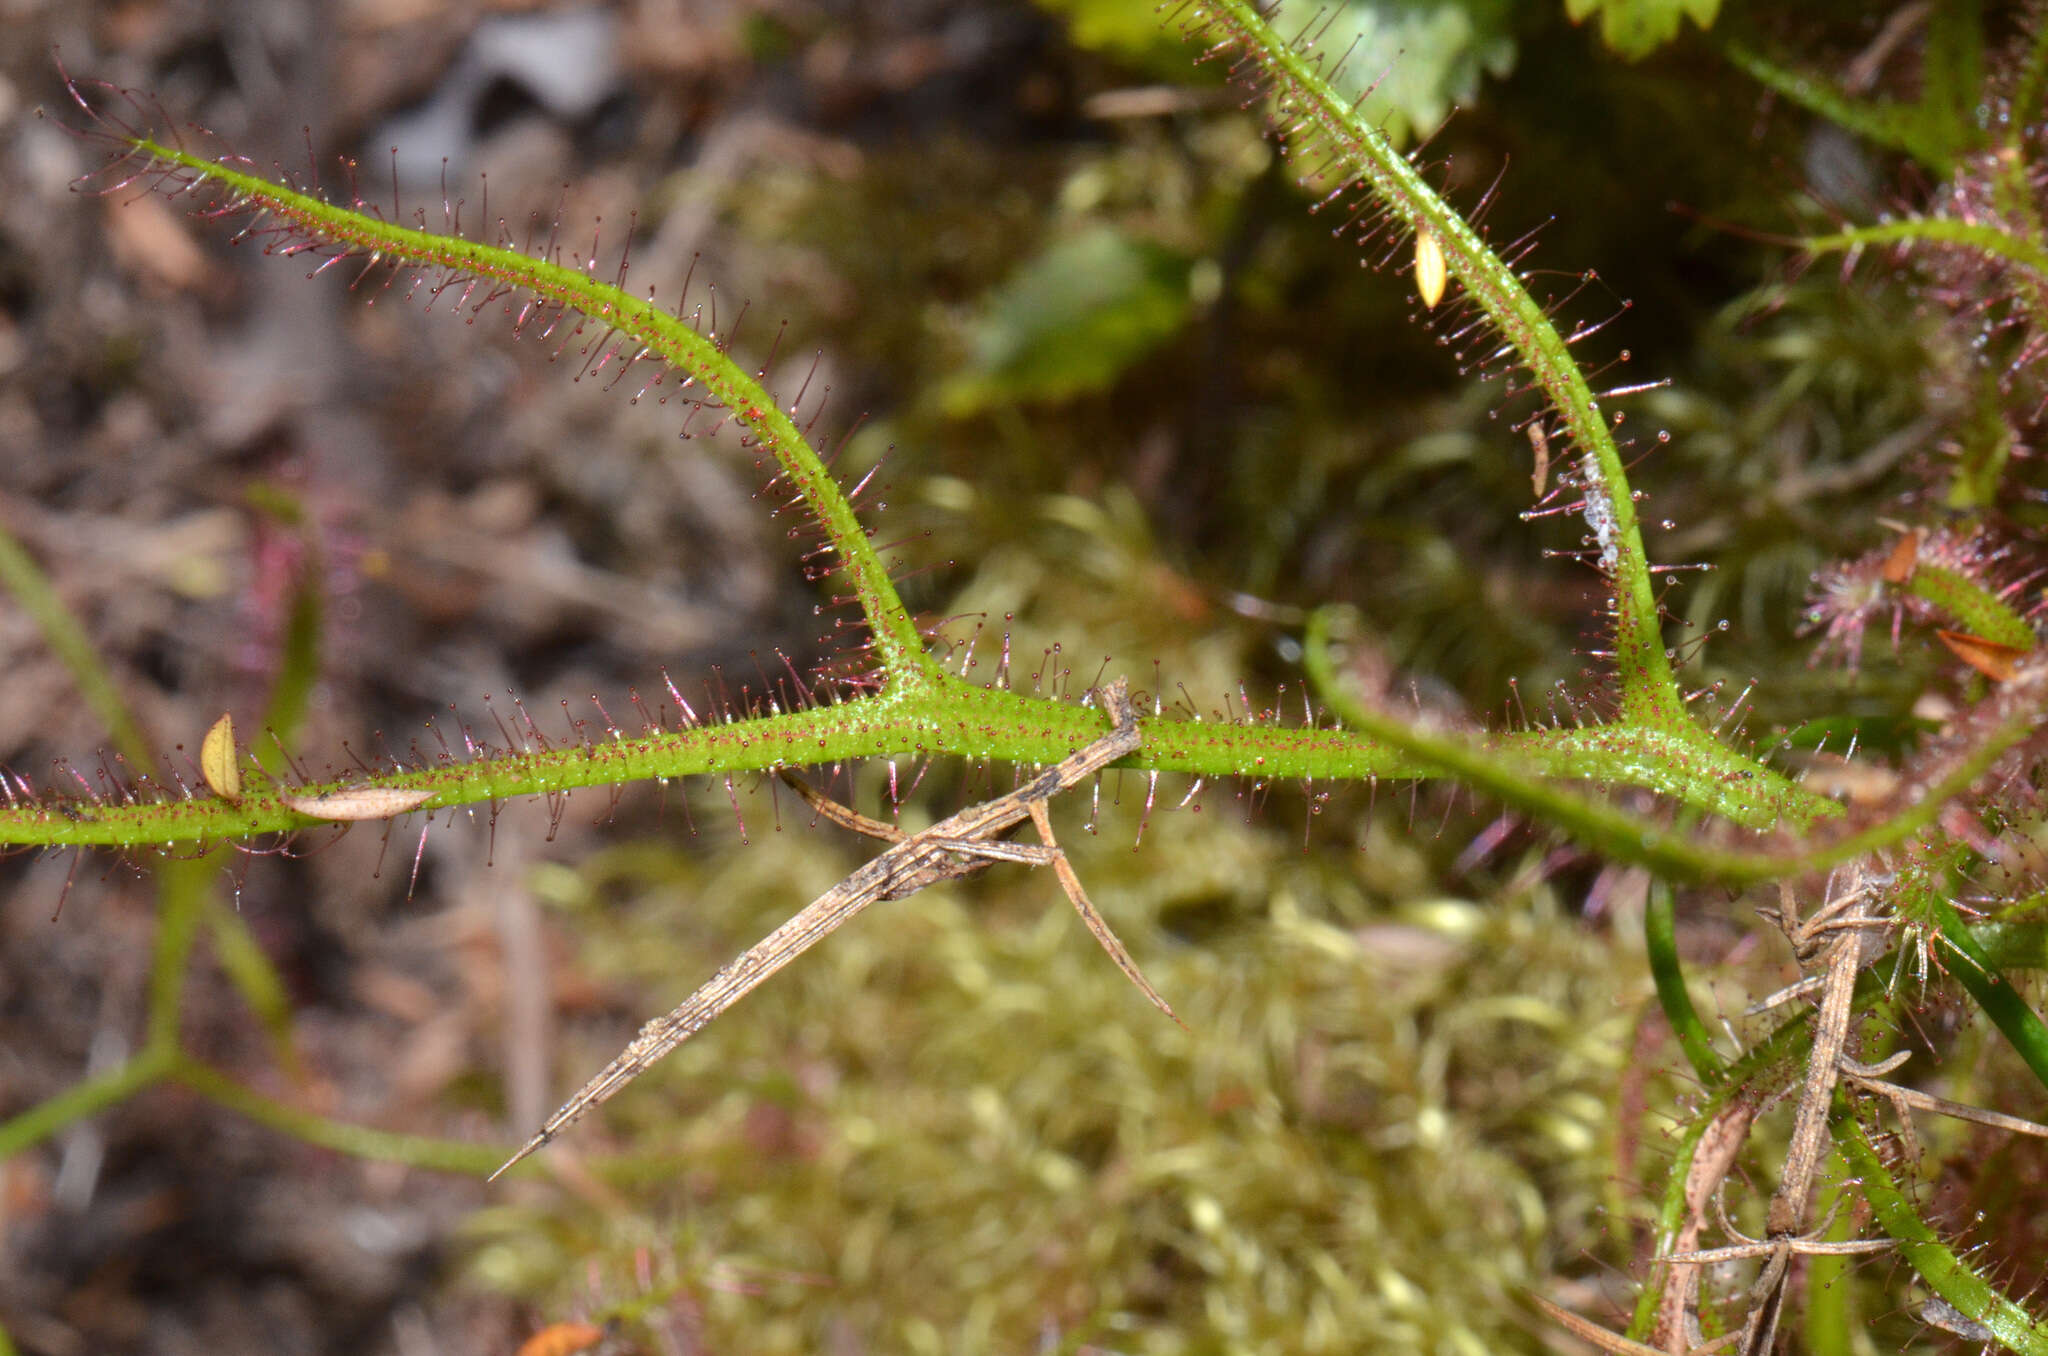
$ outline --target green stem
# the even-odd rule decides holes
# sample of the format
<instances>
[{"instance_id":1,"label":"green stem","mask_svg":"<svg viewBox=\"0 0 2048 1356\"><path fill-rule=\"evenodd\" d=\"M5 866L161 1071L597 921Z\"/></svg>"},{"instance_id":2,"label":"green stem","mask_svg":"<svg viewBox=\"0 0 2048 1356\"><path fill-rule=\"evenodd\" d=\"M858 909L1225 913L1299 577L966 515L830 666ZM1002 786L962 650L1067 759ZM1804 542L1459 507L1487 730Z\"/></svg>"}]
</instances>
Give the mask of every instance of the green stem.
<instances>
[{"instance_id":1,"label":"green stem","mask_svg":"<svg viewBox=\"0 0 2048 1356\"><path fill-rule=\"evenodd\" d=\"M296 1078L301 1070L292 1038L293 1012L289 994L282 978L252 934L240 914L217 898L209 898L206 911L215 959L269 1035L274 1055L286 1072Z\"/></svg>"},{"instance_id":2,"label":"green stem","mask_svg":"<svg viewBox=\"0 0 2048 1356\"><path fill-rule=\"evenodd\" d=\"M1933 892L1925 902L1938 927L1941 939L1958 953L1961 962L1948 967L2044 1086L2048 1088L2048 1027L2002 975L1993 960L1946 897Z\"/></svg>"},{"instance_id":3,"label":"green stem","mask_svg":"<svg viewBox=\"0 0 2048 1356\"><path fill-rule=\"evenodd\" d=\"M1359 731L1149 718L1140 722L1145 744L1119 767L1272 780L1359 780L1450 775L1548 821L1595 849L1677 878L1747 884L1831 866L1917 834L2039 723L2031 686L2008 684L1998 716L1979 742L1926 779L1913 803L1853 834L1796 849L1721 846L1546 783L1549 732L1487 744L1412 728L1352 701L1334 681L1325 632L1312 635L1307 660L1312 679ZM533 796L558 796L578 788L641 780L815 765L873 756L953 754L981 761L1049 765L1101 734L1101 713L1077 705L977 687L946 677L875 697L681 732L590 740L588 744L409 770L363 780L362 786L432 790L431 807ZM0 843L141 846L245 837L331 826L291 809L277 792L264 789L234 805L215 799L81 805L70 802L23 802L0 808ZM1637 780L1629 758L1608 764L1553 764L1563 775L1604 775L1623 785ZM1811 797L1772 802L1767 777L1757 776L1763 810L1778 806L1792 825ZM309 795L339 789L334 783L299 789Z\"/></svg>"},{"instance_id":4,"label":"green stem","mask_svg":"<svg viewBox=\"0 0 2048 1356\"><path fill-rule=\"evenodd\" d=\"M210 900L211 869L205 859L165 859L157 869L160 896L155 949L150 972L146 1048L167 1055L179 1047L182 998L191 952Z\"/></svg>"},{"instance_id":5,"label":"green stem","mask_svg":"<svg viewBox=\"0 0 2048 1356\"><path fill-rule=\"evenodd\" d=\"M369 258L389 267L439 272L437 293L468 279L488 281L489 305L498 305L506 287L527 294L542 306L578 313L603 331L590 339L584 351L602 351L620 339L609 360L629 364L649 357L684 371L701 392L693 407L714 410L745 428L750 446L777 462L782 480L827 537L863 610L879 662L893 680L908 683L937 669L888 576L888 567L867 537L850 503L793 417L728 351L729 338L700 332L692 320L594 276L590 267L574 267L512 249L389 222L362 211L341 207L235 167L149 138L112 132L152 169L215 188L223 199L219 210L261 219L252 229L289 236L294 250ZM459 307L471 296L466 288L450 299ZM579 323L570 329L569 342L584 331Z\"/></svg>"},{"instance_id":6,"label":"green stem","mask_svg":"<svg viewBox=\"0 0 2048 1356\"><path fill-rule=\"evenodd\" d=\"M510 1154L510 1148L383 1131L335 1120L274 1100L239 1083L221 1071L188 1056L177 1058L166 1071L172 1078L214 1102L295 1139L356 1157L487 1178Z\"/></svg>"},{"instance_id":7,"label":"green stem","mask_svg":"<svg viewBox=\"0 0 2048 1356\"><path fill-rule=\"evenodd\" d=\"M269 735L251 750L259 766L274 779L286 769L286 750L295 748L319 675L323 572L318 553L308 534L306 555L299 563L298 576L293 587L278 668L260 725L250 733Z\"/></svg>"},{"instance_id":8,"label":"green stem","mask_svg":"<svg viewBox=\"0 0 2048 1356\"><path fill-rule=\"evenodd\" d=\"M2048 1330L1957 1255L1919 1215L1909 1198L1901 1191L1860 1125L1850 1113L1838 1112L1832 1126L1836 1143L1885 1233L1898 1242L1901 1255L1930 1289L1964 1316L1986 1327L2006 1348L2023 1356L2048 1356Z\"/></svg>"},{"instance_id":9,"label":"green stem","mask_svg":"<svg viewBox=\"0 0 2048 1356\"><path fill-rule=\"evenodd\" d=\"M157 767L151 745L112 678L101 655L43 571L11 533L0 527L0 588L5 588L34 622L49 647L70 674L86 704L110 734L122 756L146 779Z\"/></svg>"},{"instance_id":10,"label":"green stem","mask_svg":"<svg viewBox=\"0 0 2048 1356\"><path fill-rule=\"evenodd\" d=\"M1701 1113L1693 1116L1676 1144L1658 1211L1655 1237L1659 1253L1667 1251L1683 1226L1688 1209L1685 1188L1696 1155L1705 1132L1714 1120L1713 1113ZM1646 1340L1653 1330L1670 1270L1661 1266L1654 1269L1653 1276L1639 1290L1627 1334L1632 1340Z\"/></svg>"},{"instance_id":11,"label":"green stem","mask_svg":"<svg viewBox=\"0 0 2048 1356\"><path fill-rule=\"evenodd\" d=\"M1726 1079L1727 1070L1689 995L1676 947L1673 890L1667 881L1652 881L1645 916L1645 946L1661 1009L1702 1084L1712 1087Z\"/></svg>"},{"instance_id":12,"label":"green stem","mask_svg":"<svg viewBox=\"0 0 2048 1356\"><path fill-rule=\"evenodd\" d=\"M1834 252L1856 253L1868 249L1899 245L1956 248L1976 252L2009 267L2005 287L2027 307L2036 329L2048 328L2048 248L2039 236L2019 235L1993 220L1971 221L1937 216L1913 218L1804 239L1802 246L1812 255Z\"/></svg>"},{"instance_id":13,"label":"green stem","mask_svg":"<svg viewBox=\"0 0 2048 1356\"><path fill-rule=\"evenodd\" d=\"M2012 235L1995 225L1943 217L1918 217L1803 239L1800 245L1809 253L1853 252L1899 244L1943 245L1964 247L2048 277L2048 248L2036 241Z\"/></svg>"},{"instance_id":14,"label":"green stem","mask_svg":"<svg viewBox=\"0 0 2048 1356\"><path fill-rule=\"evenodd\" d=\"M1969 142L1968 129L1958 128L1951 111L1914 104L1868 101L1853 98L1825 78L1785 68L1739 43L1728 42L1721 49L1730 62L1761 85L1822 118L1871 141L1908 153L1938 177L1946 177Z\"/></svg>"},{"instance_id":15,"label":"green stem","mask_svg":"<svg viewBox=\"0 0 2048 1356\"><path fill-rule=\"evenodd\" d=\"M1854 1257L1836 1254L1819 1254L1808 1259L1805 1286L1805 1303L1799 1336L1810 1356L1852 1356L1856 1344L1851 1321L1851 1287L1846 1283ZM1830 1156L1829 1171L1822 1176L1835 1183L1816 1204L1819 1218L1833 1219L1824 1236L1831 1241L1846 1241L1857 1234L1854 1185L1839 1171L1839 1153Z\"/></svg>"},{"instance_id":16,"label":"green stem","mask_svg":"<svg viewBox=\"0 0 2048 1356\"><path fill-rule=\"evenodd\" d=\"M1292 136L1309 134L1370 192L1377 205L1413 233L1427 231L1440 244L1449 271L1517 353L1554 408L1582 461L1586 518L1613 598L1615 657L1623 721L1676 729L1689 724L1660 634L1658 606L1632 494L1609 420L1545 307L1528 292L1520 277L1442 197L1354 101L1337 93L1320 74L1321 59L1283 40L1248 0L1216 0L1197 23L1215 25L1277 85L1273 120Z\"/></svg>"},{"instance_id":17,"label":"green stem","mask_svg":"<svg viewBox=\"0 0 2048 1356\"><path fill-rule=\"evenodd\" d=\"M117 1104L170 1074L176 1054L151 1046L118 1067L75 1084L59 1094L15 1116L0 1125L0 1162L38 1143L70 1125Z\"/></svg>"}]
</instances>

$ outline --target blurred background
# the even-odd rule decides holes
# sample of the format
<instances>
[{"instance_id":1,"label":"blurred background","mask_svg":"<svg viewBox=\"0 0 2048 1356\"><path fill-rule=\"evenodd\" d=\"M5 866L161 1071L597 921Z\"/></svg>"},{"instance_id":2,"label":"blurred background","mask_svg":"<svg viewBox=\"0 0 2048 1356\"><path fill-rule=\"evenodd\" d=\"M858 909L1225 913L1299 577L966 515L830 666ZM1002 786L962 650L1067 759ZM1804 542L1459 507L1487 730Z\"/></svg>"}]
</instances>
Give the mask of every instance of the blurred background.
<instances>
[{"instance_id":1,"label":"blurred background","mask_svg":"<svg viewBox=\"0 0 2048 1356\"><path fill-rule=\"evenodd\" d=\"M1306 607L1352 602L1385 682L1423 705L1497 725L1593 690L1601 596L1571 517L1534 517L1525 398L1461 376L1393 258L1336 239L1246 102L1143 4L1119 0L519 4L3 0L0 35L0 520L48 571L174 766L226 710L252 744L301 599L317 598L319 678L295 753L311 773L423 756L520 700L545 729L658 702L667 676L702 710L837 645L750 459L722 439L679 442L680 411L576 375L581 356L446 306L350 294L352 270L264 257L154 195L73 191L100 163L60 72L127 85L261 165L387 201L507 222L611 257L632 232L632 281L705 300L786 393L807 382L848 481L879 465L869 521L914 564L905 595L991 675L1006 636L1016 685L1079 692L1103 665L1204 719L1303 710L1297 634ZM1103 961L1048 880L1016 868L875 909L544 1154L547 1171L498 1185L320 1150L176 1090L147 1091L0 1165L0 1320L22 1352L508 1352L547 1321L596 1320L607 1352L1539 1351L1547 1340L1515 1295L1534 1285L1592 1311L1626 1296L1675 1084L1638 956L1641 882L1438 790L1162 783L1140 844L1141 778L1109 781L1099 835L1075 848L1083 879L1188 1027L1170 1028ZM1715 26L1630 62L1551 2L1349 0L1330 19L1395 136L1414 141L1499 241L1540 229L1535 290L1607 329L1608 383L1673 382L1628 406L1653 557L1690 571L1668 605L1700 637L1688 681L1760 686L1750 721L1761 735L1820 711L1900 720L1934 660L1913 652L1857 678L1809 664L1798 621L1813 570L1882 540L1873 520L1963 417L1954 356L1908 295L1797 272L1764 232L1863 218L1924 188L1914 170L1766 97L1715 45L1729 36L1910 95L1916 31L1880 6L1806 6L1789 22L1728 6ZM520 1140L637 1028L869 852L761 786L715 783L598 794L237 857L219 881L290 988L292 1069L201 948L184 1019L186 1045L272 1095L350 1122L485 1143ZM146 862L25 853L0 866L0 1113L18 1113L132 1052L145 1003L155 902ZM24 612L0 601L0 762L38 784L111 786L107 738ZM914 824L1009 784L1007 768L860 768L860 808L876 814L895 775ZM1726 899L1687 911L1688 956L1778 965ZM1876 1332L1905 1346L1918 1324L1880 1310Z\"/></svg>"}]
</instances>

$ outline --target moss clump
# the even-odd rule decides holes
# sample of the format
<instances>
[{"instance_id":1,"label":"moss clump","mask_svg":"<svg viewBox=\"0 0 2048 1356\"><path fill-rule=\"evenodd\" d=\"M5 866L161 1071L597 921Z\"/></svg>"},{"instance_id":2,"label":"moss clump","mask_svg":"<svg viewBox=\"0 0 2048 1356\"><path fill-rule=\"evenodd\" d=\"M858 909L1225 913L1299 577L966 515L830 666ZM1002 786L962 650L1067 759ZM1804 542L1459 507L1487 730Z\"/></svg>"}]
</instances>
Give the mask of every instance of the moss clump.
<instances>
[{"instance_id":1,"label":"moss clump","mask_svg":"<svg viewBox=\"0 0 2048 1356\"><path fill-rule=\"evenodd\" d=\"M810 1352L835 1339L878 1351L1072 1350L1085 1341L1123 1351L1488 1352L1519 1344L1512 1294L1590 1248L1625 1032L1647 992L1638 970L1564 912L1548 888L1486 901L1386 895L1423 879L1421 863L1362 820L1361 841L1290 845L1280 807L1249 827L1220 805L1154 818L1142 860L1128 851L1135 807L1109 814L1101 838L1072 833L1083 879L1188 1025L1167 1024L1103 961L1046 876L1016 868L879 907L645 1077L597 1118L619 1192L599 1200L541 1187L473 1223L472 1277L529 1295L551 1313L584 1300L593 1270L620 1311L666 1322L687 1312L709 1348ZM635 1012L657 1010L841 869L837 847L800 832L774 848L721 851L707 867L645 853L592 863L574 927L595 967L620 981ZM593 1068L615 1048L623 1020L581 1045ZM650 1289L635 1281L636 1255L651 1247L665 1267Z\"/></svg>"}]
</instances>

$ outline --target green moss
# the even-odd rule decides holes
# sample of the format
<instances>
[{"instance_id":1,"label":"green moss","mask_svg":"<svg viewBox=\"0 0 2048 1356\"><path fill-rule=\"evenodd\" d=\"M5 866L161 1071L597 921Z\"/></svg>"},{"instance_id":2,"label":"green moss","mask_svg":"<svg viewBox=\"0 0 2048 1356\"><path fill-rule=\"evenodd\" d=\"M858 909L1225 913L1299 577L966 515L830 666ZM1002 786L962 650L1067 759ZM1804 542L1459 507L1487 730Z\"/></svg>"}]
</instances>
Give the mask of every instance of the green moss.
<instances>
[{"instance_id":1,"label":"green moss","mask_svg":"<svg viewBox=\"0 0 2048 1356\"><path fill-rule=\"evenodd\" d=\"M1479 902L1382 893L1424 879L1360 849L1340 827L1304 856L1275 824L1243 825L1222 795L1203 808L1156 815L1142 856L1129 852L1136 805L1108 813L1100 838L1066 831L1090 891L1187 1024L1168 1024L1104 960L1046 876L1019 868L879 906L779 981L773 1001L744 1004L611 1103L583 1144L628 1154L609 1174L627 1191L598 1207L552 1189L473 1225L472 1276L558 1309L581 1291L589 1257L612 1288L631 1289L634 1248L668 1251L714 1346L804 1352L833 1333L886 1350L1022 1350L1053 1333L1061 1350L1086 1341L1133 1352L1489 1350L1520 1342L1511 1294L1600 1243L1592 1229L1626 1028L1647 984L1543 890ZM773 848L723 849L706 868L642 856L629 902L577 911L585 957L650 1012L666 1004L844 864L837 845L792 827ZM1157 926L1187 900L1203 898L1234 920L1192 944ZM578 1044L594 1068L622 1034L615 1024ZM614 895L619 881L602 861L591 864L596 897Z\"/></svg>"}]
</instances>

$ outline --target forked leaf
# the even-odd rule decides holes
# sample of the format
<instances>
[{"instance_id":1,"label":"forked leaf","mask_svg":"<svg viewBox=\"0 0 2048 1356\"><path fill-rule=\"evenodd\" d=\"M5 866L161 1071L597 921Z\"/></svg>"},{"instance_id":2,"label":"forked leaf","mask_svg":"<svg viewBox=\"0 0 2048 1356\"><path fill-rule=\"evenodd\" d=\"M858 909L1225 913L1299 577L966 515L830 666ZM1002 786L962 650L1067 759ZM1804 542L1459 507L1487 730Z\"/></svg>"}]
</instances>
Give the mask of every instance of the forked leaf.
<instances>
[{"instance_id":1,"label":"forked leaf","mask_svg":"<svg viewBox=\"0 0 2048 1356\"><path fill-rule=\"evenodd\" d=\"M359 786L321 796L307 797L286 796L282 799L287 806L303 815L341 822L367 821L392 818L417 808L436 793L430 789Z\"/></svg>"},{"instance_id":2,"label":"forked leaf","mask_svg":"<svg viewBox=\"0 0 2048 1356\"><path fill-rule=\"evenodd\" d=\"M240 802L242 788L237 756L237 747L231 714L224 713L207 732L202 741L199 763L202 777L207 787L222 799L232 803Z\"/></svg>"}]
</instances>

